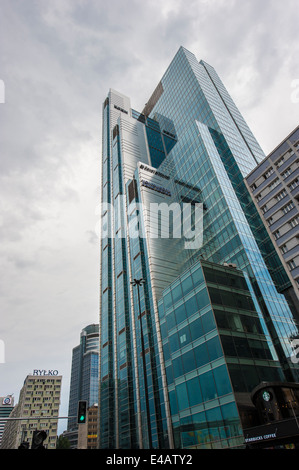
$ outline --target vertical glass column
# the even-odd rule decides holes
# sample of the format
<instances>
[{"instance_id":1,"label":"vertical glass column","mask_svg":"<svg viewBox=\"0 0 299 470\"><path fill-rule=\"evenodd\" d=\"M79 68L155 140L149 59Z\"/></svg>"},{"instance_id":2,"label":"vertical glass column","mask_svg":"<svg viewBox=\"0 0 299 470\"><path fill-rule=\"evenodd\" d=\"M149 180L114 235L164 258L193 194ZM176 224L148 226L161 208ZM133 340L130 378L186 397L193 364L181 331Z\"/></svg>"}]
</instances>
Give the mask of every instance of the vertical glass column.
<instances>
[{"instance_id":1,"label":"vertical glass column","mask_svg":"<svg viewBox=\"0 0 299 470\"><path fill-rule=\"evenodd\" d=\"M116 394L115 398L116 402L116 429L117 447L130 449L137 447L136 408L134 401L134 369L133 346L131 319L127 246L126 231L126 204L125 200L120 139L120 133L119 124L113 128L112 155L113 177L113 201L114 205L113 216L113 228L114 232L113 243L113 283L115 326L115 360Z\"/></svg>"},{"instance_id":2,"label":"vertical glass column","mask_svg":"<svg viewBox=\"0 0 299 470\"><path fill-rule=\"evenodd\" d=\"M113 329L112 275L112 248L110 235L111 233L111 214L108 206L111 202L111 165L110 142L110 127L109 122L110 118L109 103L108 97L103 105L102 160L102 204L101 223L103 228L105 228L105 236L102 236L100 245L101 255L100 298L100 315L99 374L99 426L100 448L113 448L115 445L115 433L114 380L114 367L113 344L114 340Z\"/></svg>"},{"instance_id":3,"label":"vertical glass column","mask_svg":"<svg viewBox=\"0 0 299 470\"><path fill-rule=\"evenodd\" d=\"M144 283L139 287L139 294L136 286L132 289L134 312L134 320L136 334L135 353L137 360L139 383L142 442L142 448L169 448L166 419L165 418L164 398L161 374L161 367L157 342L157 334L151 284L150 270L147 251L146 242L141 236L133 236L129 238L130 248L130 253L131 273L132 279L143 279ZM138 204L140 197L137 192L140 185L139 181L135 180L135 191L134 198L130 197L129 184L127 189L128 205L128 224L140 224L139 228L143 233L142 224L142 217L139 213L140 207ZM150 417L148 423L148 409Z\"/></svg>"}]
</instances>

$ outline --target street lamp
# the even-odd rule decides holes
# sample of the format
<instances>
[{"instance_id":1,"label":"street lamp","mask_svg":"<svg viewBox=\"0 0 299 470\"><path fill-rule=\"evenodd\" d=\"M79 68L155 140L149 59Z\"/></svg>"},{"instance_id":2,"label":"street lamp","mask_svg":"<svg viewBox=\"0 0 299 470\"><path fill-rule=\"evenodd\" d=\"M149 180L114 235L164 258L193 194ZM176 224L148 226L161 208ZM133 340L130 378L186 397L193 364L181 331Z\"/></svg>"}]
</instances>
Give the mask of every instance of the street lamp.
<instances>
[{"instance_id":1,"label":"street lamp","mask_svg":"<svg viewBox=\"0 0 299 470\"><path fill-rule=\"evenodd\" d=\"M141 342L142 355L143 367L143 371L145 391L146 410L147 418L148 437L149 443L149 448L152 448L151 424L150 421L150 411L149 406L148 389L146 369L145 354L144 343L144 339L142 323L141 312L140 295L139 288L145 284L145 280L141 278L142 279L134 279L131 283L133 287L137 287L138 302L139 312L140 330Z\"/></svg>"}]
</instances>

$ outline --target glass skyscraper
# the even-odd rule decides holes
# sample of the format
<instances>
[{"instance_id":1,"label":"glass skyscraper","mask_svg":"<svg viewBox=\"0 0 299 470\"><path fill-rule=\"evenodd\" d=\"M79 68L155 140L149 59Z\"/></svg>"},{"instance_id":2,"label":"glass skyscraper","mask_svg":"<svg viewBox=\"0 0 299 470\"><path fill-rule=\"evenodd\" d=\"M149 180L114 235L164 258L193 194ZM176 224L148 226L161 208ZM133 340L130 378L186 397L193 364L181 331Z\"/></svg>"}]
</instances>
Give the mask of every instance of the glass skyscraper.
<instances>
[{"instance_id":1,"label":"glass skyscraper","mask_svg":"<svg viewBox=\"0 0 299 470\"><path fill-rule=\"evenodd\" d=\"M291 342L298 337L298 327L284 296L279 293L279 285L286 285L289 281L243 180L265 156L214 69L181 46L141 113L132 109L129 98L111 89L103 105L101 240L99 391L99 447L105 448L235 448L244 446L243 428L255 424L256 417L250 397L252 390L262 382L299 381L298 368ZM198 213L202 226L197 240L195 227ZM159 208L157 217L152 217L151 207ZM189 231L184 230L184 223L190 227ZM182 217L187 207L187 217Z\"/></svg>"},{"instance_id":2,"label":"glass skyscraper","mask_svg":"<svg viewBox=\"0 0 299 470\"><path fill-rule=\"evenodd\" d=\"M98 366L99 346L99 324L90 324L81 331L80 338L80 344L73 349L72 354L72 363L70 387L68 417L68 426L66 434L70 441L72 446L76 447L78 435L77 415L78 409L78 404L79 400L83 400L87 401L87 406L90 407L98 403L98 384L99 370Z\"/></svg>"}]
</instances>

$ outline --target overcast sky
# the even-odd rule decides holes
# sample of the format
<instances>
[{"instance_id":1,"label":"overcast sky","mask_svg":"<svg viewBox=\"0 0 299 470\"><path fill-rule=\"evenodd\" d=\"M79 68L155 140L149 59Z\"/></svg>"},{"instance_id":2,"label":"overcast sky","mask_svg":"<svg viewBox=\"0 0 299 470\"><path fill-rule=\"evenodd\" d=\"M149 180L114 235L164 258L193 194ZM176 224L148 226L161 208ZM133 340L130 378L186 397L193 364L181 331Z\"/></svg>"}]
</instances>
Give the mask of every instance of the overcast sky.
<instances>
[{"instance_id":1,"label":"overcast sky","mask_svg":"<svg viewBox=\"0 0 299 470\"><path fill-rule=\"evenodd\" d=\"M294 97L294 84L299 81L299 27L298 0L20 0L0 0L0 79L5 85L5 103L0 104L0 301L1 316L0 337L5 346L5 363L0 363L0 397L14 392L17 402L25 377L35 369L57 369L63 377L61 416L67 415L72 348L79 343L81 329L91 323L98 323L99 245L95 231L100 193L101 105L111 87L130 97L132 107L141 111L179 47L183 46L202 59L214 66L265 152L271 152L299 123L299 103ZM65 429L67 421L60 421L59 432Z\"/></svg>"}]
</instances>

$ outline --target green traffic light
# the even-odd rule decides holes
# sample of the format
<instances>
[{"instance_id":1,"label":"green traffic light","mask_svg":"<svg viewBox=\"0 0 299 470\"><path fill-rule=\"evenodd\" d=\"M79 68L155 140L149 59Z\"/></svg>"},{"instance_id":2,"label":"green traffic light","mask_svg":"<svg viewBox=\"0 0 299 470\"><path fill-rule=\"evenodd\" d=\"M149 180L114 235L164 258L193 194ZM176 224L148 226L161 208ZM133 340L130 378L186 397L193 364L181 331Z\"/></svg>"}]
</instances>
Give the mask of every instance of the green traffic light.
<instances>
[{"instance_id":1,"label":"green traffic light","mask_svg":"<svg viewBox=\"0 0 299 470\"><path fill-rule=\"evenodd\" d=\"M77 423L82 423L83 425L86 421L87 415L87 402L83 400L82 400L78 402L78 410L77 419Z\"/></svg>"}]
</instances>

